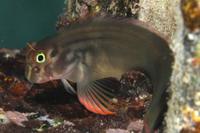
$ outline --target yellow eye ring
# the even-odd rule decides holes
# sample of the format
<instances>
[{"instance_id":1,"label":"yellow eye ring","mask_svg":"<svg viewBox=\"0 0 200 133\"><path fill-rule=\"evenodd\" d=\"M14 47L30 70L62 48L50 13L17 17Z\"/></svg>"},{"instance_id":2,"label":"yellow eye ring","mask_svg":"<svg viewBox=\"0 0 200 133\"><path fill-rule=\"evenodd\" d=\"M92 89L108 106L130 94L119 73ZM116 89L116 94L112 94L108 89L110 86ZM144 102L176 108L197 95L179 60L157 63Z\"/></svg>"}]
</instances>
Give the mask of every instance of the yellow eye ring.
<instances>
[{"instance_id":1,"label":"yellow eye ring","mask_svg":"<svg viewBox=\"0 0 200 133\"><path fill-rule=\"evenodd\" d=\"M44 63L46 60L45 54L42 52L41 52L37 54L36 55L35 61L38 63Z\"/></svg>"}]
</instances>

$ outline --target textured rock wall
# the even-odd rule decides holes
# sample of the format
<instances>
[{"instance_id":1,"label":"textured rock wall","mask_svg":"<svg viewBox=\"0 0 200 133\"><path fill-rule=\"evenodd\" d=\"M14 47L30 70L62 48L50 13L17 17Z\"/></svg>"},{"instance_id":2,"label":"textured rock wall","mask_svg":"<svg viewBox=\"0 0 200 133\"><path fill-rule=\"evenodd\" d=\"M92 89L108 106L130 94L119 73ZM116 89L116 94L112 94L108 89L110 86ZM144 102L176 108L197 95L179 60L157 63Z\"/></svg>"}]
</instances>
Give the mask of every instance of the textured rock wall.
<instances>
[{"instance_id":1,"label":"textured rock wall","mask_svg":"<svg viewBox=\"0 0 200 133\"><path fill-rule=\"evenodd\" d=\"M147 23L155 29L169 38L173 38L172 37L175 33L177 25L175 20L175 16L177 8L178 2L180 0L140 0L140 4L139 19L140 20Z\"/></svg>"},{"instance_id":2,"label":"textured rock wall","mask_svg":"<svg viewBox=\"0 0 200 133\"><path fill-rule=\"evenodd\" d=\"M178 24L179 28L178 32L173 41L174 44L172 48L174 52L175 58L174 70L172 74L171 82L171 86L170 93L172 94L170 99L168 103L169 107L167 114L166 120L167 126L167 132L169 133L173 132L174 133L180 133L178 132L185 133L189 132L192 133L196 133L200 132L200 82L199 75L200 77L199 57L200 35L199 29L200 25L200 2L197 0L189 0L191 1L182 0L180 3L179 9L177 10L179 19Z\"/></svg>"},{"instance_id":3,"label":"textured rock wall","mask_svg":"<svg viewBox=\"0 0 200 133\"><path fill-rule=\"evenodd\" d=\"M200 76L199 68L200 62L199 54L200 46L200 34L199 30L200 24L200 0L180 0L182 1L176 0L177 1L171 0L166 1L164 0L141 0L140 3L139 19L149 24L163 34L171 39L173 43L171 47L174 53L175 61L173 68L173 71L171 79L171 86L169 90L168 90L170 95L168 104L169 108L166 115L166 132L169 133L188 133L186 132L195 133L200 132L200 82L199 76Z\"/></svg>"}]
</instances>

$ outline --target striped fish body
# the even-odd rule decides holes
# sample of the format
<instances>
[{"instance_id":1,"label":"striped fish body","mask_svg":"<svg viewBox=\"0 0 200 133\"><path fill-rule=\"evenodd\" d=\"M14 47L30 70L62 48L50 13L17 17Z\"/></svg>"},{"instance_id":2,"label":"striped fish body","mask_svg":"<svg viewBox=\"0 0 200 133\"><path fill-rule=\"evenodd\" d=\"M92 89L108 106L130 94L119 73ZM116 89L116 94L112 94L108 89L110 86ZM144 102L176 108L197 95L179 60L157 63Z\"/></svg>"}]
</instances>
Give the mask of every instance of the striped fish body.
<instances>
[{"instance_id":1,"label":"striped fish body","mask_svg":"<svg viewBox=\"0 0 200 133\"><path fill-rule=\"evenodd\" d=\"M77 83L77 91L80 102L90 111L101 114L112 114L117 110L109 104L115 101L111 98L113 91L107 78L112 77L119 77L124 73L136 70L143 72L152 82L154 87L152 102L145 116L145 130L142 132L148 132L149 128L156 129L161 122L163 117L163 113L166 108L165 90L172 71L173 56L166 39L153 30L145 24L137 20L106 17L105 16L97 19L87 20L78 23L74 26L69 27L66 31L44 39L38 42L31 42L33 49L27 47L26 61L27 59L27 65L25 73L27 79L34 83L42 83L50 80L61 79L64 83L64 79L66 79Z\"/></svg>"}]
</instances>

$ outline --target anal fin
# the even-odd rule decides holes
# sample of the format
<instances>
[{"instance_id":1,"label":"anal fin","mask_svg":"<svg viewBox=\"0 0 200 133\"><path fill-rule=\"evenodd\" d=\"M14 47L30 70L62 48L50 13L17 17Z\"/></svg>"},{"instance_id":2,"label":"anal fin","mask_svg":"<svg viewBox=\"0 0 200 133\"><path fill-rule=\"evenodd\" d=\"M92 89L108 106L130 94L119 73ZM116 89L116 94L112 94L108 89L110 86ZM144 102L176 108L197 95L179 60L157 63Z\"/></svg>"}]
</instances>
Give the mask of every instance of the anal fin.
<instances>
[{"instance_id":1,"label":"anal fin","mask_svg":"<svg viewBox=\"0 0 200 133\"><path fill-rule=\"evenodd\" d=\"M77 89L78 97L81 103L89 110L95 113L104 115L109 114L113 114L115 113L117 109L109 103L114 103L113 98L115 98L114 91L116 84L112 84L115 83L113 79L109 78L105 78L103 79L98 80L87 82L89 83L77 83Z\"/></svg>"}]
</instances>

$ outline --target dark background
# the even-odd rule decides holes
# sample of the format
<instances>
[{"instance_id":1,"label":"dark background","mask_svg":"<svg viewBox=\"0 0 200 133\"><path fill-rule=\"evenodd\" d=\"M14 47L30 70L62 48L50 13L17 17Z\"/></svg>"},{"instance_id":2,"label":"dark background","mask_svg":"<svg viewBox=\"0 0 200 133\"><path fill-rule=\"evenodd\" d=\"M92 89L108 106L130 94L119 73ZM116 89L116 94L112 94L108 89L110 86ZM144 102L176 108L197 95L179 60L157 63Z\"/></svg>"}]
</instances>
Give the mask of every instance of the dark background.
<instances>
[{"instance_id":1,"label":"dark background","mask_svg":"<svg viewBox=\"0 0 200 133\"><path fill-rule=\"evenodd\" d=\"M26 42L30 42L34 40L38 41L46 37L57 33L55 29L55 24L58 19L58 16L63 12L64 4L64 0L0 0L0 48L19 49L21 49L27 46Z\"/></svg>"}]
</instances>

